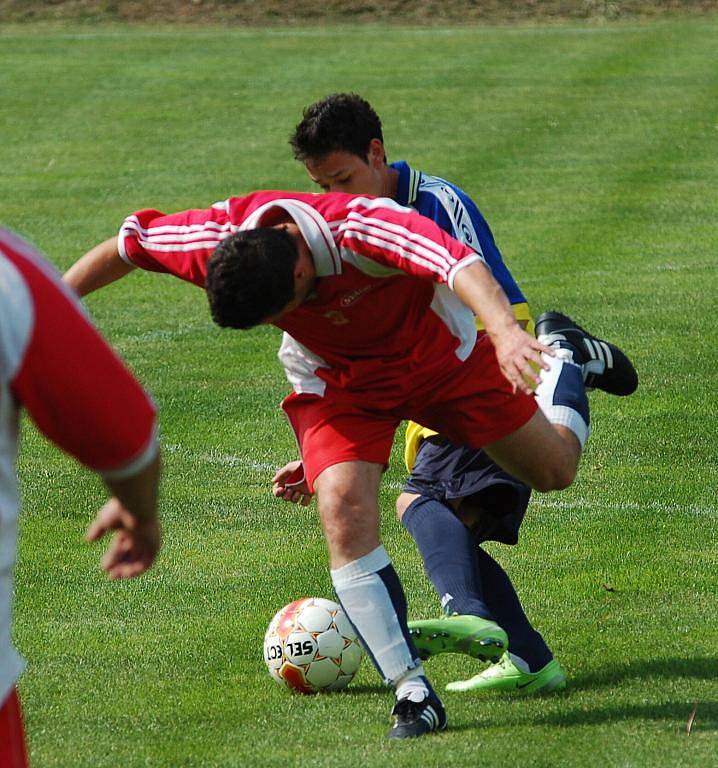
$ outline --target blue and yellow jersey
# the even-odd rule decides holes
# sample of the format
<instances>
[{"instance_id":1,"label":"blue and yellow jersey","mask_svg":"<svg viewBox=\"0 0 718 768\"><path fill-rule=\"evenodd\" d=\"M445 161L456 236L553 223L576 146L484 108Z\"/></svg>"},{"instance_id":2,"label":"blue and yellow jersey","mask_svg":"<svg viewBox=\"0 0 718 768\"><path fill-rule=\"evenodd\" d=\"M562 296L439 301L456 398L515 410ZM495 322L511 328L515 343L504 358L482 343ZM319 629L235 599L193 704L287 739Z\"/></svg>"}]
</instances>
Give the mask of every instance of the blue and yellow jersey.
<instances>
[{"instance_id":1,"label":"blue and yellow jersey","mask_svg":"<svg viewBox=\"0 0 718 768\"><path fill-rule=\"evenodd\" d=\"M443 179L412 169L404 160L390 164L399 174L396 201L402 205L413 207L418 212L437 223L447 233L482 254L493 275L503 288L518 320L523 323L531 334L534 330L533 320L526 300L503 260L487 223L476 205L463 190ZM437 433L414 422L409 422L405 435L405 461L408 471L412 469L420 443L423 439ZM477 329L484 330L483 326L477 317Z\"/></svg>"}]
</instances>

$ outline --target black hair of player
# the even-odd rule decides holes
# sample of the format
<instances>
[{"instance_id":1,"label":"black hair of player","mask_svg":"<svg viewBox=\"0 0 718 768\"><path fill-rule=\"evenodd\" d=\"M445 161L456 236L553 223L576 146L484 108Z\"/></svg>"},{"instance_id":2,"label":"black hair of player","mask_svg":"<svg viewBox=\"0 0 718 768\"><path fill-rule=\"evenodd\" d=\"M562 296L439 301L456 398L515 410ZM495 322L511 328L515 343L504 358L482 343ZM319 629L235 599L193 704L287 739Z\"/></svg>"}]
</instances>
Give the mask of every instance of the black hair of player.
<instances>
[{"instance_id":1,"label":"black hair of player","mask_svg":"<svg viewBox=\"0 0 718 768\"><path fill-rule=\"evenodd\" d=\"M358 95L351 93L335 93L305 108L302 121L297 125L290 139L295 159L300 161L319 160L332 152L341 151L356 155L366 162L371 139L383 140L381 120L369 103Z\"/></svg>"},{"instance_id":2,"label":"black hair of player","mask_svg":"<svg viewBox=\"0 0 718 768\"><path fill-rule=\"evenodd\" d=\"M216 248L208 262L208 269L205 287L213 320L220 326L241 329L247 329L260 324L268 318L280 313L295 296L294 279L294 270L298 257L297 243L285 229L263 227L239 232L223 240Z\"/></svg>"}]
</instances>

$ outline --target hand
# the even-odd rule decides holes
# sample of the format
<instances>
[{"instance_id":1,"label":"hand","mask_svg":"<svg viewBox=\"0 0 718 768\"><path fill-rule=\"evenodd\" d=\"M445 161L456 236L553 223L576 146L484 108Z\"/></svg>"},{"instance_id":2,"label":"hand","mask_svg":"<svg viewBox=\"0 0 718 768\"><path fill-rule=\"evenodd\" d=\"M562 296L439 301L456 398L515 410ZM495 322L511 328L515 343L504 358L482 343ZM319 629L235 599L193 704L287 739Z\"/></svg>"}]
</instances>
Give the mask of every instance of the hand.
<instances>
[{"instance_id":1,"label":"hand","mask_svg":"<svg viewBox=\"0 0 718 768\"><path fill-rule=\"evenodd\" d=\"M555 357L555 350L541 343L533 336L514 324L505 333L492 338L501 371L513 387L514 393L518 390L529 395L533 394L540 381L540 370L550 370L550 366L542 357L542 353Z\"/></svg>"},{"instance_id":2,"label":"hand","mask_svg":"<svg viewBox=\"0 0 718 768\"><path fill-rule=\"evenodd\" d=\"M148 570L154 561L160 546L160 528L156 518L140 521L122 505L118 498L111 498L99 511L95 519L89 527L85 539L91 542L97 541L110 531L115 531L109 547L102 559L102 567L112 579L122 579L137 576Z\"/></svg>"},{"instance_id":3,"label":"hand","mask_svg":"<svg viewBox=\"0 0 718 768\"><path fill-rule=\"evenodd\" d=\"M313 495L308 486L304 478L304 473L301 461L292 461L287 464L276 472L272 480L273 485L272 492L275 497L293 503L299 503L303 506L307 506L311 502Z\"/></svg>"}]
</instances>

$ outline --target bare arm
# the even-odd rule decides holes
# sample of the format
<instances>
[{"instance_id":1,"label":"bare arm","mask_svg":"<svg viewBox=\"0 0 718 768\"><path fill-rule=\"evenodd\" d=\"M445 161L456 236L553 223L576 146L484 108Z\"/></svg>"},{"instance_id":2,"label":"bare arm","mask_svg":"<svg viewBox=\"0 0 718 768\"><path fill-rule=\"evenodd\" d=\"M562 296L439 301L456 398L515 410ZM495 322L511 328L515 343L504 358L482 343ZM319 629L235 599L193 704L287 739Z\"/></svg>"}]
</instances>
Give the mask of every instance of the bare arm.
<instances>
[{"instance_id":1,"label":"bare arm","mask_svg":"<svg viewBox=\"0 0 718 768\"><path fill-rule=\"evenodd\" d=\"M160 462L158 455L150 464L133 476L119 480L104 480L114 496L99 510L86 535L87 541L96 541L111 530L115 532L111 542L102 560L102 567L112 579L132 578L146 571L153 563L160 547L160 527L157 514L157 495Z\"/></svg>"},{"instance_id":2,"label":"bare arm","mask_svg":"<svg viewBox=\"0 0 718 768\"><path fill-rule=\"evenodd\" d=\"M548 364L540 358L542 351L552 356L554 351L542 344L520 327L502 288L482 262L475 262L457 272L454 281L453 287L456 294L481 320L495 348L500 367L505 376L514 388L530 395L538 384L537 370L548 369Z\"/></svg>"},{"instance_id":3,"label":"bare arm","mask_svg":"<svg viewBox=\"0 0 718 768\"><path fill-rule=\"evenodd\" d=\"M40 255L28 256L30 246L23 244L23 251L14 251L13 241L2 238L3 256L16 265L14 274L5 270L0 285L0 308L4 309L0 323L14 346L2 345L3 374L18 405L23 405L38 429L61 449L100 474L114 496L101 510L87 534L93 541L109 530L116 531L102 565L112 578L126 578L143 572L152 564L160 544L157 514L157 491L159 472L159 449L156 437L156 409L146 393L88 320L78 303L60 284L53 272L42 267ZM18 295L27 311L15 312L18 302L4 300ZM64 340L62 354L57 351L58 339Z\"/></svg>"},{"instance_id":4,"label":"bare arm","mask_svg":"<svg viewBox=\"0 0 718 768\"><path fill-rule=\"evenodd\" d=\"M82 257L64 274L63 279L79 296L84 296L123 277L135 269L120 257L118 247L118 237L113 237L94 247Z\"/></svg>"},{"instance_id":5,"label":"bare arm","mask_svg":"<svg viewBox=\"0 0 718 768\"><path fill-rule=\"evenodd\" d=\"M97 541L107 533L115 532L102 560L102 567L112 579L130 578L144 573L153 563L160 548L161 538L157 509L158 486L160 466L158 455L149 464L136 474L126 478L116 479L105 478L105 483L113 495L99 511L86 532L87 541ZM73 265L62 278L79 296L84 296L123 277L135 269L120 258L118 247L118 237L113 237L94 247Z\"/></svg>"}]
</instances>

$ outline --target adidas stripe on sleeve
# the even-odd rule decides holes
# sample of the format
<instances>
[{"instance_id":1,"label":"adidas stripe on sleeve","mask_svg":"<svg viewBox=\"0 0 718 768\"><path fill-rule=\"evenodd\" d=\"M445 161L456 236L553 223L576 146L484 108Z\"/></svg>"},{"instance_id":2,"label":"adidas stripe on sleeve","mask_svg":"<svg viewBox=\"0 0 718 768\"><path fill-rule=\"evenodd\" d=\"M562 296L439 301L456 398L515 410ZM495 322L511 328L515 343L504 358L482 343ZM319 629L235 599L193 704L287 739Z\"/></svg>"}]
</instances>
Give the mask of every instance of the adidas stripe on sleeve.
<instances>
[{"instance_id":1,"label":"adidas stripe on sleeve","mask_svg":"<svg viewBox=\"0 0 718 768\"><path fill-rule=\"evenodd\" d=\"M358 197L349 203L349 213L339 229L343 247L390 267L396 268L413 276L447 284L452 289L455 276L458 271L472 263L484 260L480 254L450 237L433 222L411 210L386 199L374 199Z\"/></svg>"},{"instance_id":2,"label":"adidas stripe on sleeve","mask_svg":"<svg viewBox=\"0 0 718 768\"><path fill-rule=\"evenodd\" d=\"M120 257L129 264L149 271L169 273L201 287L205 284L207 262L219 242L239 228L229 221L227 211L219 206L202 210L190 210L168 215L153 209L141 210L126 218L120 230L118 242Z\"/></svg>"}]
</instances>

